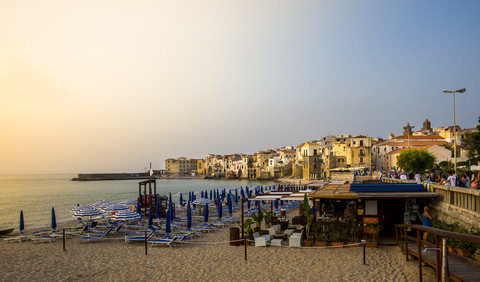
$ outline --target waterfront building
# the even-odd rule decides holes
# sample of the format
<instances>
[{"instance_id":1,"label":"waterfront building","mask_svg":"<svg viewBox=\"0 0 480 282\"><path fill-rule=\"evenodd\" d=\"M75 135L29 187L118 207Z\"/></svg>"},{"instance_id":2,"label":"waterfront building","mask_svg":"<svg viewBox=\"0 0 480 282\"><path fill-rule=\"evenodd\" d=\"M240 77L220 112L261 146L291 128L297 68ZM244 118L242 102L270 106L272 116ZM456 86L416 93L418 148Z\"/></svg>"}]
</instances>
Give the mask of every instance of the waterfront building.
<instances>
[{"instance_id":1,"label":"waterfront building","mask_svg":"<svg viewBox=\"0 0 480 282\"><path fill-rule=\"evenodd\" d=\"M424 135L412 136L401 136L393 137L392 133L387 140L384 140L372 146L372 163L373 168L378 169L388 169L392 166L396 166L396 162L391 161L388 153L400 149L412 147L413 148L422 147L432 145L448 145L449 143L445 141L445 139L440 136L436 135L422 136ZM395 165L388 165L394 163Z\"/></svg>"},{"instance_id":2,"label":"waterfront building","mask_svg":"<svg viewBox=\"0 0 480 282\"><path fill-rule=\"evenodd\" d=\"M196 175L197 171L197 159L189 159L191 158L180 157L180 158L173 159L175 158L170 158L165 161L165 171L167 175Z\"/></svg>"},{"instance_id":3,"label":"waterfront building","mask_svg":"<svg viewBox=\"0 0 480 282\"><path fill-rule=\"evenodd\" d=\"M420 150L425 150L432 154L435 158L435 164L439 165L438 164L443 161L453 162L452 152L448 149L444 147L437 145L428 145L424 146L419 146L414 148ZM398 156L403 152L411 148L400 148L402 149L397 149L388 153L386 159L387 165L386 169L391 170L398 170L399 168L397 165Z\"/></svg>"}]
</instances>

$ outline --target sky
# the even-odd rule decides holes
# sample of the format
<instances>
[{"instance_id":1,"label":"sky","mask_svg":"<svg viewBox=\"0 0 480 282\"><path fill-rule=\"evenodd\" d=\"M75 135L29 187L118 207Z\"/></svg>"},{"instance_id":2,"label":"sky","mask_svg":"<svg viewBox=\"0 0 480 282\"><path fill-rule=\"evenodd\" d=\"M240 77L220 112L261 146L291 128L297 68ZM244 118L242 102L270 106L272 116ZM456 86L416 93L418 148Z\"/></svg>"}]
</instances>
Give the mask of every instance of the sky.
<instances>
[{"instance_id":1,"label":"sky","mask_svg":"<svg viewBox=\"0 0 480 282\"><path fill-rule=\"evenodd\" d=\"M453 126L453 97L441 90L467 88L466 94L456 94L456 123L464 129L476 126L480 115L480 1L382 1L320 1L253 0L237 1L222 0L190 1L84 1L46 0L42 1L0 0L0 174L44 173L140 172L152 163L153 169L163 169L165 159L180 157L202 158L209 154L253 153L260 150L292 146L329 135L350 134L386 138L389 133L401 134L407 121L419 130L427 117L433 126Z\"/></svg>"}]
</instances>

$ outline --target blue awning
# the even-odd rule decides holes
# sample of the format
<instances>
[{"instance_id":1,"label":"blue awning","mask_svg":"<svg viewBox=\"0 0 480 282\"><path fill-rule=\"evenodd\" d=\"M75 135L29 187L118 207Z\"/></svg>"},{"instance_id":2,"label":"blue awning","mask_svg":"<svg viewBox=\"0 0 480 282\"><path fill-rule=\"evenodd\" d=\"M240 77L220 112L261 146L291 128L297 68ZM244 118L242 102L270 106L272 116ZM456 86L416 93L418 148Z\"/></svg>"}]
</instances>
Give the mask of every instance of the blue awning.
<instances>
[{"instance_id":1,"label":"blue awning","mask_svg":"<svg viewBox=\"0 0 480 282\"><path fill-rule=\"evenodd\" d=\"M363 193L364 192L427 192L426 188L421 184L409 183L396 183L394 184L390 183L371 183L367 184L350 184L350 191L355 192Z\"/></svg>"}]
</instances>

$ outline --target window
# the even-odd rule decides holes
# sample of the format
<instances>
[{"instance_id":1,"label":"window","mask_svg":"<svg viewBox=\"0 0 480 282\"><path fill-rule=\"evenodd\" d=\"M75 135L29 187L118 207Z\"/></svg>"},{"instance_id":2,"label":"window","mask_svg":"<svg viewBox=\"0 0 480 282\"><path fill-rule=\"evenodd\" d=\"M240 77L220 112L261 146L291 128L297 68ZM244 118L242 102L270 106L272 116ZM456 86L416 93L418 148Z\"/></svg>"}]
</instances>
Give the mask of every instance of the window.
<instances>
[{"instance_id":1,"label":"window","mask_svg":"<svg viewBox=\"0 0 480 282\"><path fill-rule=\"evenodd\" d=\"M360 140L360 146L363 146L363 140Z\"/></svg>"},{"instance_id":2,"label":"window","mask_svg":"<svg viewBox=\"0 0 480 282\"><path fill-rule=\"evenodd\" d=\"M314 149L314 155L317 155L317 149Z\"/></svg>"}]
</instances>

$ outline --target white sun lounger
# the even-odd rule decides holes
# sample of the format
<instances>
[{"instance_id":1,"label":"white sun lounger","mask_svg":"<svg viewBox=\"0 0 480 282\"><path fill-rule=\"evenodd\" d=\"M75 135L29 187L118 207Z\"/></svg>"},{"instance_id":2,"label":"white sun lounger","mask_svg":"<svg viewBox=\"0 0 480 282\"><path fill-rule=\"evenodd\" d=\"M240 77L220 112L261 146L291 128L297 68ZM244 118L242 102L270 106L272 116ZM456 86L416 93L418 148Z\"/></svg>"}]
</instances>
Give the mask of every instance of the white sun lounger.
<instances>
[{"instance_id":1,"label":"white sun lounger","mask_svg":"<svg viewBox=\"0 0 480 282\"><path fill-rule=\"evenodd\" d=\"M176 239L174 238L155 238L148 240L148 243L150 243L151 247L161 244L166 245L170 247L172 247L171 243Z\"/></svg>"}]
</instances>

